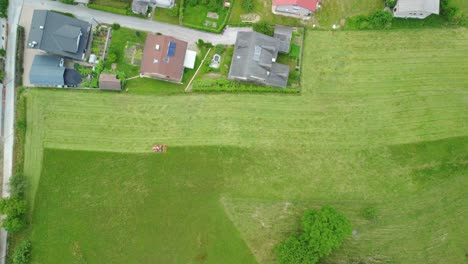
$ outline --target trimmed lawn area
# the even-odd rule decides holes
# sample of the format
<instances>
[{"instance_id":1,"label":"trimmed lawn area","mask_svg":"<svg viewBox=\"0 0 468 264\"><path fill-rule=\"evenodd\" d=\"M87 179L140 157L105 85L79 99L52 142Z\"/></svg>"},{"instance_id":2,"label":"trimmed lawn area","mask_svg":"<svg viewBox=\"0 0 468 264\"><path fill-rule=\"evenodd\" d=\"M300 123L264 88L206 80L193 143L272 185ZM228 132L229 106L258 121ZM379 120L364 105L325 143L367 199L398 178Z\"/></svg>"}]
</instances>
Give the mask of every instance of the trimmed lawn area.
<instances>
[{"instance_id":1,"label":"trimmed lawn area","mask_svg":"<svg viewBox=\"0 0 468 264\"><path fill-rule=\"evenodd\" d=\"M171 12L170 9L164 8L156 8L155 11L155 13L153 17L153 20L161 22L163 22L171 24L179 25L179 16L171 16L170 13ZM176 0L175 2L177 6L175 7L179 8L179 6L180 0Z\"/></svg>"},{"instance_id":2,"label":"trimmed lawn area","mask_svg":"<svg viewBox=\"0 0 468 264\"><path fill-rule=\"evenodd\" d=\"M229 148L198 147L174 148L165 154L127 154L50 150L45 151L44 169L36 200L32 241L36 246L32 262L37 263L234 263L256 263L254 257L225 213L219 195L222 190L224 178L241 173L243 167L238 162L241 151ZM238 157L234 162L227 157Z\"/></svg>"},{"instance_id":3,"label":"trimmed lawn area","mask_svg":"<svg viewBox=\"0 0 468 264\"><path fill-rule=\"evenodd\" d=\"M454 4L460 8L464 13L465 16L468 16L468 1L464 0L452 0Z\"/></svg>"},{"instance_id":4,"label":"trimmed lawn area","mask_svg":"<svg viewBox=\"0 0 468 264\"><path fill-rule=\"evenodd\" d=\"M27 124L24 172L29 181L28 195L32 205L32 226L28 233L33 241L33 259L39 263L103 262L108 263L225 263L274 262L272 250L278 242L297 230L300 215L305 209L333 205L350 218L357 235L347 240L341 249L324 259L322 263L462 263L466 261L468 204L468 162L468 74L468 28L445 28L383 31L309 31L306 36L301 95L261 94L201 94L162 96L140 96L123 93L91 93L87 91L33 89L27 90ZM167 154L152 154L151 147L155 144L169 144ZM362 212L369 207L376 208L377 218L367 221Z\"/></svg>"},{"instance_id":5,"label":"trimmed lawn area","mask_svg":"<svg viewBox=\"0 0 468 264\"><path fill-rule=\"evenodd\" d=\"M90 3L102 6L106 6L119 9L126 9L130 6L132 1L130 0L117 0L119 1L113 0L91 0Z\"/></svg>"},{"instance_id":6,"label":"trimmed lawn area","mask_svg":"<svg viewBox=\"0 0 468 264\"><path fill-rule=\"evenodd\" d=\"M320 27L327 29L331 29L333 24L340 25L341 19L357 15L365 14L363 15L369 14L384 8L384 2L381 0L345 0L347 1L339 0L326 0L321 3L322 8L316 12L315 17L315 21L317 21Z\"/></svg>"},{"instance_id":7,"label":"trimmed lawn area","mask_svg":"<svg viewBox=\"0 0 468 264\"><path fill-rule=\"evenodd\" d=\"M144 95L153 94L173 94L186 92L185 91L186 84L180 84L159 80L148 78L138 78L127 81L126 87L127 93L134 94L146 94Z\"/></svg>"}]
</instances>

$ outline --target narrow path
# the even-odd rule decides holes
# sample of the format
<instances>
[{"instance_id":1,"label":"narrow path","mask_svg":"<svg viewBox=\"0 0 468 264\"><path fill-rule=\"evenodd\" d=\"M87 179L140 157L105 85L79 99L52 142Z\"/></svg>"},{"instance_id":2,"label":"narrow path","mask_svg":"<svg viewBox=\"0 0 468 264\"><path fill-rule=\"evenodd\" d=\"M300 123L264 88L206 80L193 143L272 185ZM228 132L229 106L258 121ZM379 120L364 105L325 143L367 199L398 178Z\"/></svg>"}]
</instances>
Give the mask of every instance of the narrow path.
<instances>
[{"instance_id":1,"label":"narrow path","mask_svg":"<svg viewBox=\"0 0 468 264\"><path fill-rule=\"evenodd\" d=\"M205 55L205 56L202 61L200 65L194 75L191 79L186 87L185 91L187 92L191 91L191 85L194 79L197 75L199 71L202 67L205 61L211 50L211 48L210 48Z\"/></svg>"},{"instance_id":2,"label":"narrow path","mask_svg":"<svg viewBox=\"0 0 468 264\"><path fill-rule=\"evenodd\" d=\"M8 183L12 174L13 164L14 129L15 99L15 77L16 55L17 29L22 8L23 5L22 0L10 0L8 11L8 32L7 47L5 71L5 99L4 122L4 137L2 138L4 142L3 169L2 196L3 198L11 196L10 195ZM4 264L7 250L7 232L2 228L0 231L0 264Z\"/></svg>"}]
</instances>

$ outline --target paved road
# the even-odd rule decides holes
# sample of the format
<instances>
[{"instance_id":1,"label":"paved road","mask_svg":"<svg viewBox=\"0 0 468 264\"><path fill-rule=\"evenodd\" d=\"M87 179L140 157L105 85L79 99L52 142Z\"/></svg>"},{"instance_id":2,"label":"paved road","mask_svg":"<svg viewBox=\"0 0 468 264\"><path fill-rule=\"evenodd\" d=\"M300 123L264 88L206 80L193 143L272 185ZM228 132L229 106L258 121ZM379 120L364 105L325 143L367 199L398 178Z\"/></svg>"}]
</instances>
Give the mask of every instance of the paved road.
<instances>
[{"instance_id":1,"label":"paved road","mask_svg":"<svg viewBox=\"0 0 468 264\"><path fill-rule=\"evenodd\" d=\"M14 129L14 114L15 92L15 73L17 29L22 6L22 0L9 0L8 19L9 27L8 31L7 48L5 71L5 98L4 121L4 153L3 157L4 161L3 166L3 176L2 197L8 197L10 194L8 184L10 178L12 174L13 159ZM6 249L7 233L4 229L0 229L0 252L1 256L0 260L0 264L5 263Z\"/></svg>"},{"instance_id":2,"label":"paved road","mask_svg":"<svg viewBox=\"0 0 468 264\"><path fill-rule=\"evenodd\" d=\"M118 15L87 8L83 6L66 5L57 1L43 0L24 0L24 5L30 7L37 9L45 9L71 13L75 15L77 18L89 21L94 19L101 23L106 23L110 24L114 23L118 23L124 27L151 32L158 32L164 34L171 35L188 42L195 42L199 39L215 44L234 44L238 31L251 31L251 28L234 28L232 27L226 28L223 34L216 34L204 32L179 26L135 17Z\"/></svg>"}]
</instances>

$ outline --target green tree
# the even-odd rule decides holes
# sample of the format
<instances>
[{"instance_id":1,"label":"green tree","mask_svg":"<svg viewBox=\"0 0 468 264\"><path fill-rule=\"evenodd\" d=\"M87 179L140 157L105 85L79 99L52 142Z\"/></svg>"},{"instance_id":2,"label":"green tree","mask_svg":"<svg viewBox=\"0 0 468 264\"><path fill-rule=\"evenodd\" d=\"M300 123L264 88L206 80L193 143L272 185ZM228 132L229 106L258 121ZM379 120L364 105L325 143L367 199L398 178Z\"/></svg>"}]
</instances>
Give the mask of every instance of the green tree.
<instances>
[{"instance_id":1,"label":"green tree","mask_svg":"<svg viewBox=\"0 0 468 264\"><path fill-rule=\"evenodd\" d=\"M168 15L172 17L177 17L179 14L179 8L176 3L172 8L168 9Z\"/></svg>"},{"instance_id":2,"label":"green tree","mask_svg":"<svg viewBox=\"0 0 468 264\"><path fill-rule=\"evenodd\" d=\"M112 27L113 30L117 30L120 29L121 25L120 27L120 24L116 23L113 23L111 27Z\"/></svg>"},{"instance_id":3,"label":"green tree","mask_svg":"<svg viewBox=\"0 0 468 264\"><path fill-rule=\"evenodd\" d=\"M7 16L7 8L8 10L9 1L7 0L0 0L0 17L2 18L6 18Z\"/></svg>"},{"instance_id":4,"label":"green tree","mask_svg":"<svg viewBox=\"0 0 468 264\"><path fill-rule=\"evenodd\" d=\"M334 250L340 247L344 240L352 234L352 227L348 219L343 215L339 213L333 208L328 206L317 210L312 210L306 211L302 218L302 229L301 233L290 237L276 248L277 259L280 264L297 264L301 263L308 264L314 264L318 262L320 258L328 255Z\"/></svg>"},{"instance_id":5,"label":"green tree","mask_svg":"<svg viewBox=\"0 0 468 264\"><path fill-rule=\"evenodd\" d=\"M27 206L26 201L18 197L12 197L0 200L0 213L8 216L3 220L2 224L3 228L9 232L13 233L17 232L21 230L25 227L26 223L24 218L24 214L25 214L27 210Z\"/></svg>"},{"instance_id":6,"label":"green tree","mask_svg":"<svg viewBox=\"0 0 468 264\"><path fill-rule=\"evenodd\" d=\"M14 250L13 255L13 264L25 264L29 263L31 252L31 248L32 246L30 241L28 240L24 240L18 244Z\"/></svg>"}]
</instances>

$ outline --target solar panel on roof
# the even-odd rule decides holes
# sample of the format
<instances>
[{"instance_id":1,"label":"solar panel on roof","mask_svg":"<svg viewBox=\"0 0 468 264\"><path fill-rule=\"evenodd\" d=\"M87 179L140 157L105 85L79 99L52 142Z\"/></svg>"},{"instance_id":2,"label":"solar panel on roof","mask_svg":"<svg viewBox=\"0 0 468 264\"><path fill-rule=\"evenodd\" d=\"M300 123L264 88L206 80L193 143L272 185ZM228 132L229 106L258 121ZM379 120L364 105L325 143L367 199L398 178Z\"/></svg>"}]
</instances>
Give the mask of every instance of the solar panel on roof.
<instances>
[{"instance_id":1,"label":"solar panel on roof","mask_svg":"<svg viewBox=\"0 0 468 264\"><path fill-rule=\"evenodd\" d=\"M176 43L171 41L170 43L169 41L168 56L170 56L171 57L175 55Z\"/></svg>"}]
</instances>

